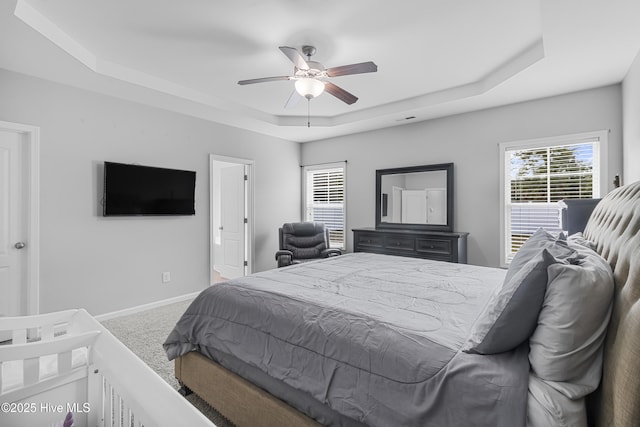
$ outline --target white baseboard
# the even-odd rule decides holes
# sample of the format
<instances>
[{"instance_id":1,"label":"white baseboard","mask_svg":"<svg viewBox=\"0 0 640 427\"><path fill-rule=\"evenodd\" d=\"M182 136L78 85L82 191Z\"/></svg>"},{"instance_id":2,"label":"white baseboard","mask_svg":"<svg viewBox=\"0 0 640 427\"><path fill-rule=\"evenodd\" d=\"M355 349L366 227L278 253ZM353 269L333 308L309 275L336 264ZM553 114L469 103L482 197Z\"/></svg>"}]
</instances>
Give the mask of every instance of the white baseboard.
<instances>
[{"instance_id":1,"label":"white baseboard","mask_svg":"<svg viewBox=\"0 0 640 427\"><path fill-rule=\"evenodd\" d=\"M128 315L174 303L183 301L195 298L201 291L197 291L192 293L166 299L129 308L116 311L95 316L94 317L100 322Z\"/></svg>"}]
</instances>

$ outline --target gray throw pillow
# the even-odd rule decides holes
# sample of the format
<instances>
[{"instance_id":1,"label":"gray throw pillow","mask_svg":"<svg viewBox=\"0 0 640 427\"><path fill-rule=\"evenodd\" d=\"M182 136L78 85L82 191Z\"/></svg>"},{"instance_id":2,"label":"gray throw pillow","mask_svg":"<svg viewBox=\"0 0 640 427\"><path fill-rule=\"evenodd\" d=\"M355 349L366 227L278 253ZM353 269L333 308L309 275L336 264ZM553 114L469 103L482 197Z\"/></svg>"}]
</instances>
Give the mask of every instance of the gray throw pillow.
<instances>
[{"instance_id":1,"label":"gray throw pillow","mask_svg":"<svg viewBox=\"0 0 640 427\"><path fill-rule=\"evenodd\" d=\"M517 347L528 339L535 329L546 291L548 275L547 268L558 261L554 258L545 247L521 267L493 293L473 327L469 338L462 348L463 352L479 354L495 354L511 350Z\"/></svg>"},{"instance_id":2,"label":"gray throw pillow","mask_svg":"<svg viewBox=\"0 0 640 427\"><path fill-rule=\"evenodd\" d=\"M548 232L542 228L538 228L534 233L521 247L515 255L509 266L505 281L509 281L518 271L543 249L546 249L555 258L560 261L565 261L571 264L575 263L580 257L578 253L569 246L565 236L561 234L557 237Z\"/></svg>"},{"instance_id":3,"label":"gray throw pillow","mask_svg":"<svg viewBox=\"0 0 640 427\"><path fill-rule=\"evenodd\" d=\"M577 244L592 250L595 251L596 247L594 243L590 241L585 238L584 237L582 232L577 232L567 238L567 240L570 246Z\"/></svg>"}]
</instances>

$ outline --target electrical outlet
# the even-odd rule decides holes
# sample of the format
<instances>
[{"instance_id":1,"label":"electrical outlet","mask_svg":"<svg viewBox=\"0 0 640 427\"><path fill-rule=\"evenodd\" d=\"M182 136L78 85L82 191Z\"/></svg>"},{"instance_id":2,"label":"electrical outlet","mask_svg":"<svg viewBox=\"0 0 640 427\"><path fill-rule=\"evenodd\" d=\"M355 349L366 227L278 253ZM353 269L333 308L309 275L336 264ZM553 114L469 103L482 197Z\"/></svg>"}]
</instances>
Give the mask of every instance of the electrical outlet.
<instances>
[{"instance_id":1,"label":"electrical outlet","mask_svg":"<svg viewBox=\"0 0 640 427\"><path fill-rule=\"evenodd\" d=\"M162 281L163 283L167 283L171 281L171 277L170 272L163 272L162 275Z\"/></svg>"}]
</instances>

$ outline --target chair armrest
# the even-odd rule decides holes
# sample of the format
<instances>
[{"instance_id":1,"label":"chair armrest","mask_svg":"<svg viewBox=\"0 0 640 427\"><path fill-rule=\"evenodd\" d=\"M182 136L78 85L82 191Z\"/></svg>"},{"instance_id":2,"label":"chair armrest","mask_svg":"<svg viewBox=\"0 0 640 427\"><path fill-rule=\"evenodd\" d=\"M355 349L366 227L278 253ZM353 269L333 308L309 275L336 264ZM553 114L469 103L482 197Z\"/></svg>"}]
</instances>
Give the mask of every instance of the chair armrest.
<instances>
[{"instance_id":1,"label":"chair armrest","mask_svg":"<svg viewBox=\"0 0 640 427\"><path fill-rule=\"evenodd\" d=\"M278 250L275 255L276 261L279 257L283 256L287 256L291 257L293 256L293 252L288 250Z\"/></svg>"},{"instance_id":2,"label":"chair armrest","mask_svg":"<svg viewBox=\"0 0 640 427\"><path fill-rule=\"evenodd\" d=\"M293 254L293 252L288 250L278 250L275 255L275 260L276 258L278 265L277 263L278 268L290 265L292 264Z\"/></svg>"},{"instance_id":3,"label":"chair armrest","mask_svg":"<svg viewBox=\"0 0 640 427\"><path fill-rule=\"evenodd\" d=\"M331 249L326 249L321 252L321 256L324 258L335 256L342 255L342 251L339 249L333 248L329 248Z\"/></svg>"}]
</instances>

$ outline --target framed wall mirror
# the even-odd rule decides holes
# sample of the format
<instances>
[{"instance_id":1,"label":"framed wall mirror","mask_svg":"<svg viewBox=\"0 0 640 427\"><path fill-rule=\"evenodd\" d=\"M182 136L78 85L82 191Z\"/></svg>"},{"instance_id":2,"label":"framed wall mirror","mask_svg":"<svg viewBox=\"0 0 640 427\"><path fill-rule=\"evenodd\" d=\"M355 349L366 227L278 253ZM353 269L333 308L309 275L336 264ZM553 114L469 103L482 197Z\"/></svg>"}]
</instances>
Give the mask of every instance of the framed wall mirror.
<instances>
[{"instance_id":1,"label":"framed wall mirror","mask_svg":"<svg viewBox=\"0 0 640 427\"><path fill-rule=\"evenodd\" d=\"M413 230L452 231L454 214L453 197L453 163L438 164L388 169L376 170L376 228L409 229Z\"/></svg>"}]
</instances>

